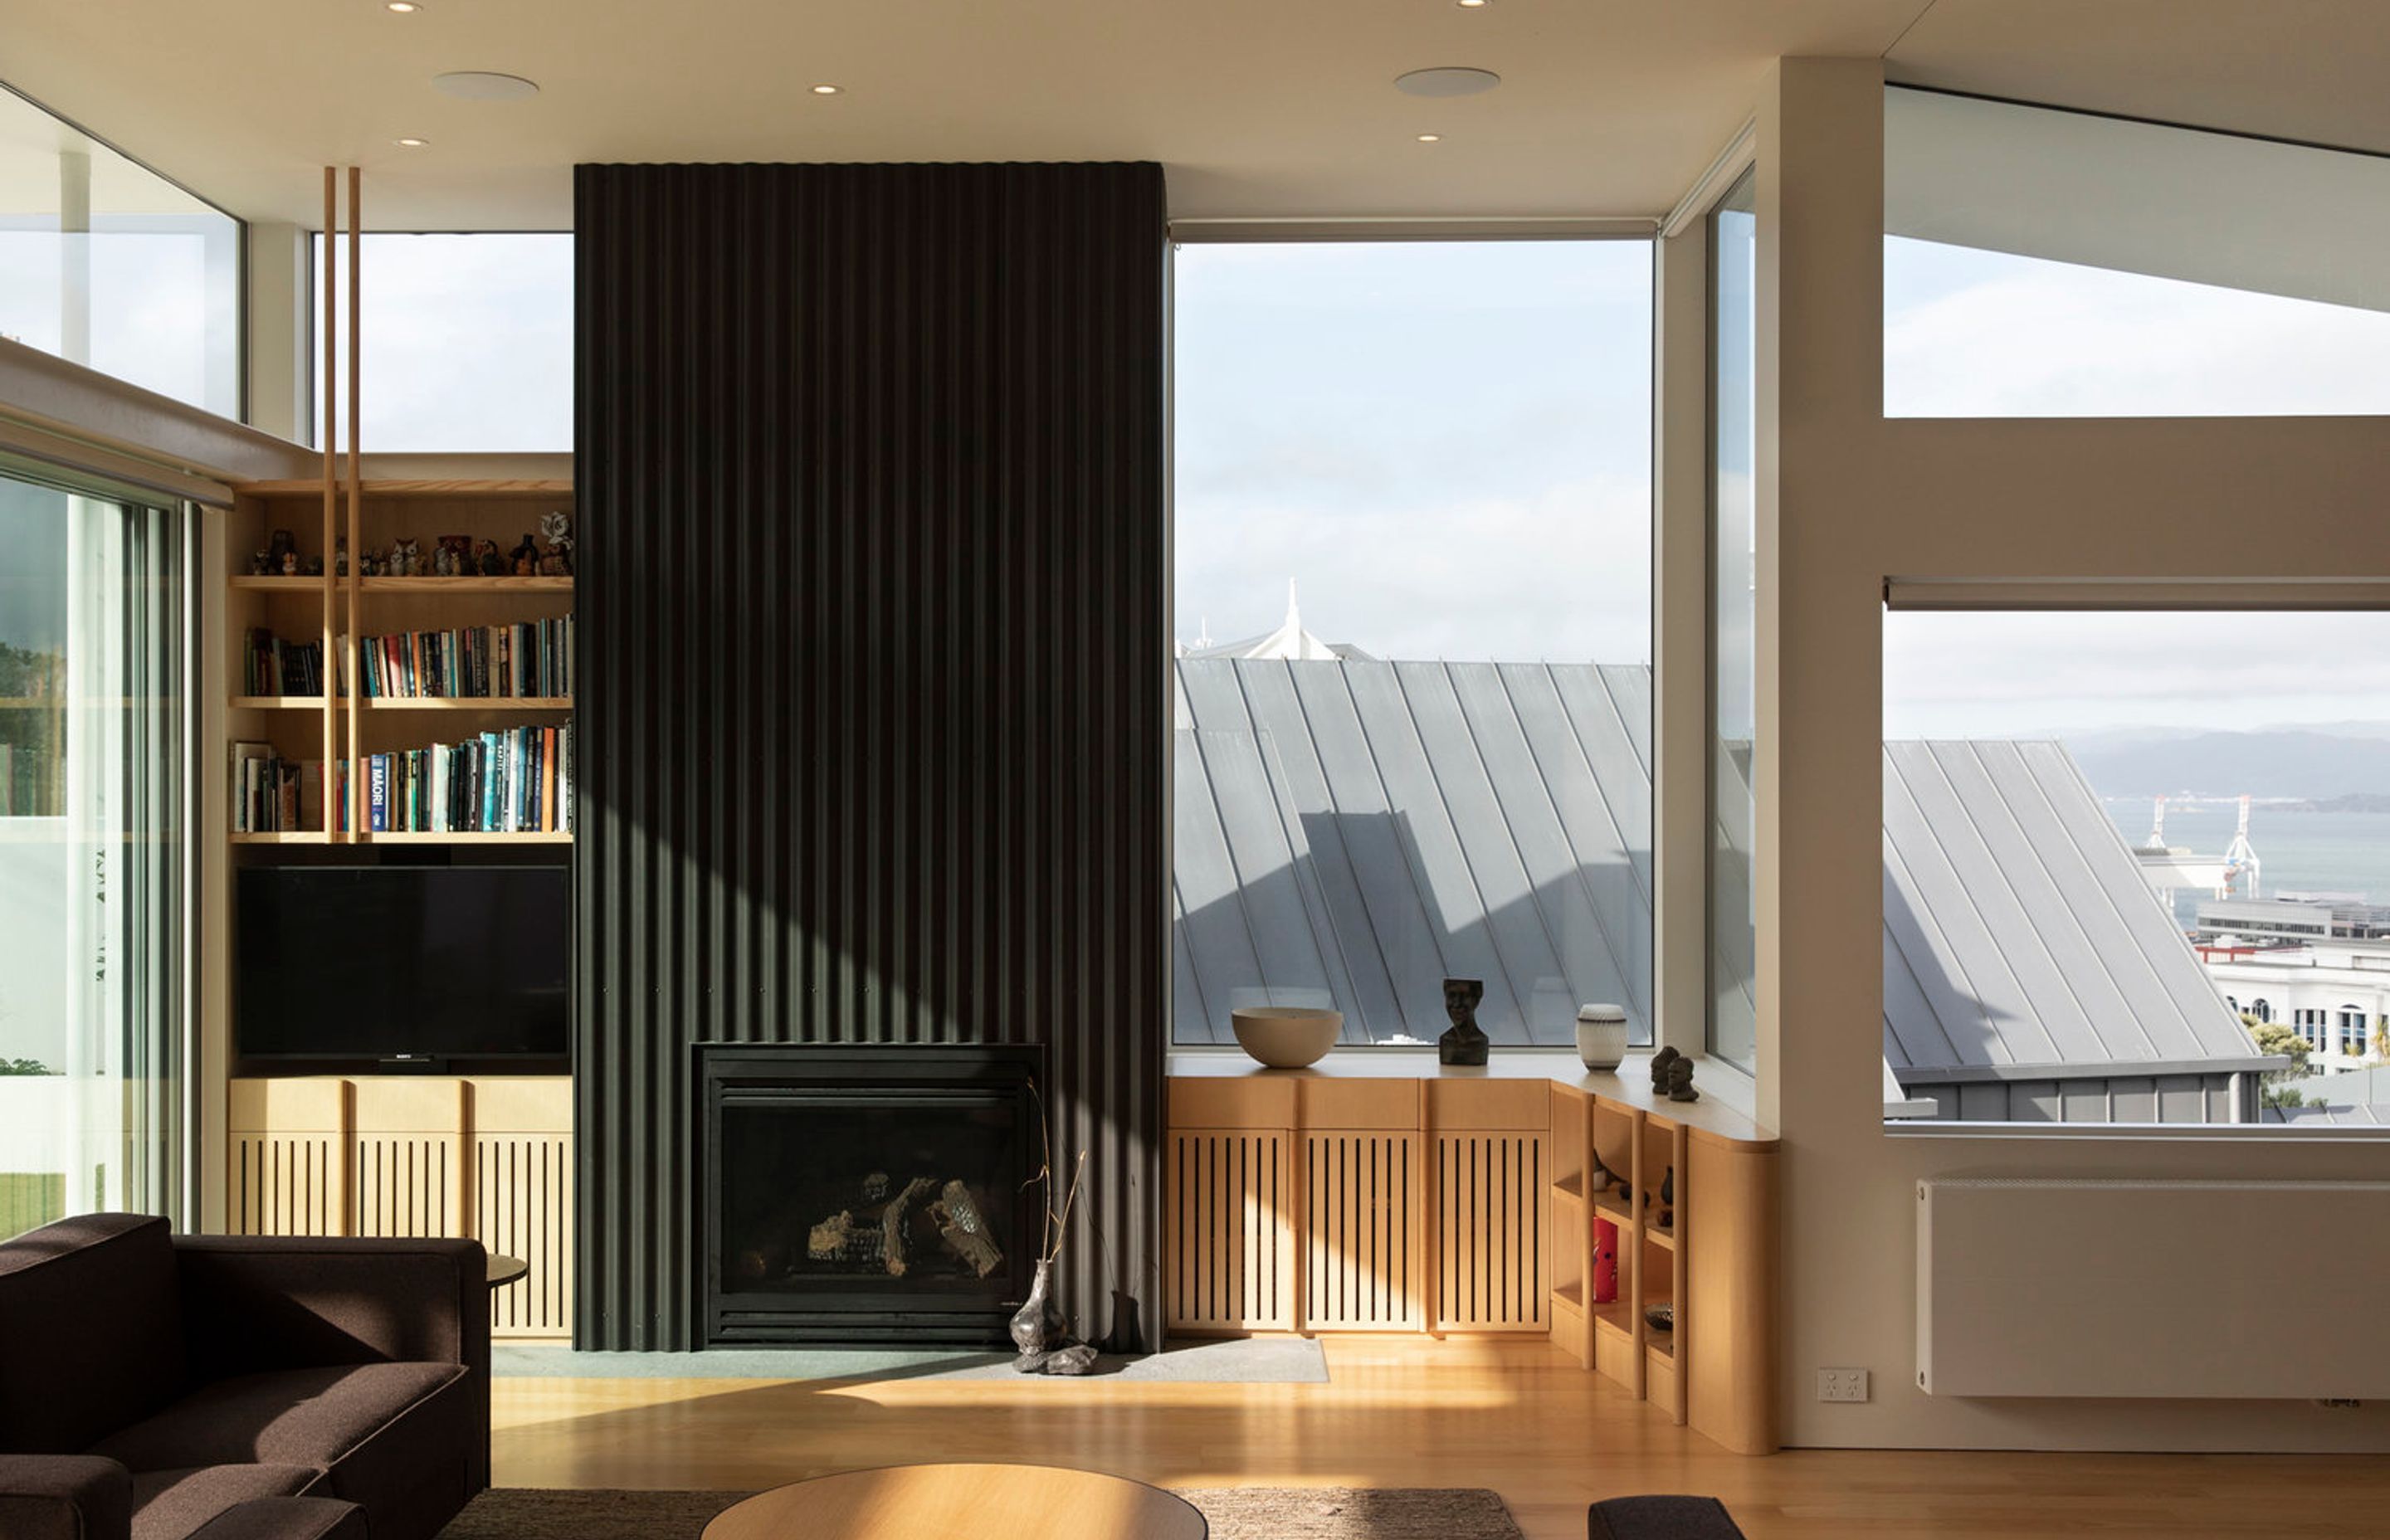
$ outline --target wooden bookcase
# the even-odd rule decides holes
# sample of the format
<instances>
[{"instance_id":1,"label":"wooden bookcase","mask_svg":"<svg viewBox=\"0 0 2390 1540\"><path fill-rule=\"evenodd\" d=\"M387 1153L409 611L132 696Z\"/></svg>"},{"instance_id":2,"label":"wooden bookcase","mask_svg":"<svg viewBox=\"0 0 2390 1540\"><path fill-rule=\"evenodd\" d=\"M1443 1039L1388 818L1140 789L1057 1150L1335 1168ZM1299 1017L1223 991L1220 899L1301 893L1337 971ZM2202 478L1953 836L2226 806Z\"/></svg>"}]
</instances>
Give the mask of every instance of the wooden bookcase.
<instances>
[{"instance_id":1,"label":"wooden bookcase","mask_svg":"<svg viewBox=\"0 0 2390 1540\"><path fill-rule=\"evenodd\" d=\"M572 614L574 589L570 576L363 576L354 559L343 576L332 553L343 538L353 552L385 550L395 539L416 539L427 562L443 534L492 541L509 552L549 509L570 511L572 488L563 481L384 481L327 490L324 481L259 482L238 488L226 540L224 615L227 683L226 743L266 742L283 758L349 764L347 829L329 815L302 831L231 832L235 845L565 844L570 832L374 832L365 827L363 757L443 742L504 726L569 725L573 702L564 698L369 699L364 694L356 648L368 635L555 619ZM246 636L253 627L323 647L328 682L343 687L319 697L243 695ZM250 575L251 553L266 549L277 529L292 532L300 556L324 558L322 576Z\"/></svg>"}]
</instances>

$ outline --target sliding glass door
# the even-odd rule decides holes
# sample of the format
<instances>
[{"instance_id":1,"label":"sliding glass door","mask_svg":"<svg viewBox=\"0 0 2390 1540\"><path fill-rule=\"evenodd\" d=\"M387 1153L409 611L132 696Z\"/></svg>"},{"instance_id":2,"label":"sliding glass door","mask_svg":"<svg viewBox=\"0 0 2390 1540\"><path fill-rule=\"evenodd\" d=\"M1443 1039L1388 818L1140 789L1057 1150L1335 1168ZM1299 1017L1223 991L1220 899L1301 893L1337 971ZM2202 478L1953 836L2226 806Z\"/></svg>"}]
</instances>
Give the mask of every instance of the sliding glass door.
<instances>
[{"instance_id":1,"label":"sliding glass door","mask_svg":"<svg viewBox=\"0 0 2390 1540\"><path fill-rule=\"evenodd\" d=\"M186 581L188 515L0 475L0 1238L70 1213L109 1208L183 1215L183 1061L187 1022Z\"/></svg>"}]
</instances>

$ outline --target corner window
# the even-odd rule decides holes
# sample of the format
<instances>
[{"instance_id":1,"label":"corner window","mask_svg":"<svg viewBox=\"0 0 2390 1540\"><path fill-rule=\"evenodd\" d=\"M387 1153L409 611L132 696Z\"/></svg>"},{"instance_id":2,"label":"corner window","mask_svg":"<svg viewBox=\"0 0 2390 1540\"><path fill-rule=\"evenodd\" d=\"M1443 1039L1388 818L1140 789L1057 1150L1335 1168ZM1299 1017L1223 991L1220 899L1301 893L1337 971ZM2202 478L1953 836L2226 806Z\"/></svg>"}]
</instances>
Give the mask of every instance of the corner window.
<instances>
[{"instance_id":1,"label":"corner window","mask_svg":"<svg viewBox=\"0 0 2390 1540\"><path fill-rule=\"evenodd\" d=\"M2390 159L1895 87L1885 92L1884 410L1888 417L2152 417L2390 413L2390 270L2380 261L2390 229Z\"/></svg>"},{"instance_id":2,"label":"corner window","mask_svg":"<svg viewBox=\"0 0 2390 1540\"><path fill-rule=\"evenodd\" d=\"M1174 1041L1228 1045L1238 1007L1300 1007L1338 1011L1346 1044L1433 1044L1447 1028L1446 979L1477 982L1476 1022L1496 1045L1570 1045L1580 1005L1616 1004L1644 1043L1651 1024L1651 248L1647 240L1184 244L1175 269L1175 496Z\"/></svg>"},{"instance_id":3,"label":"corner window","mask_svg":"<svg viewBox=\"0 0 2390 1540\"><path fill-rule=\"evenodd\" d=\"M241 416L241 225L237 220L20 96L0 86L0 336L231 419Z\"/></svg>"},{"instance_id":4,"label":"corner window","mask_svg":"<svg viewBox=\"0 0 2390 1540\"><path fill-rule=\"evenodd\" d=\"M462 234L366 233L362 238L360 404L362 443L374 452L569 452L572 447L573 364L573 254L570 233L466 233ZM315 355L316 404L311 430L320 435L324 384L320 344ZM335 266L343 297L348 284L346 237L335 242ZM322 256L318 235L309 270L320 281ZM336 442L345 448L346 410L336 418ZM310 314L321 325L321 295Z\"/></svg>"},{"instance_id":5,"label":"corner window","mask_svg":"<svg viewBox=\"0 0 2390 1540\"><path fill-rule=\"evenodd\" d=\"M2390 974L2367 968L2390 931L2390 612L2048 610L1892 610L1884 621L1883 1041L1888 1114L1969 1122L2217 1125L2390 1123L2358 1068L2371 1048L2366 1025L2390 1010Z\"/></svg>"}]
</instances>

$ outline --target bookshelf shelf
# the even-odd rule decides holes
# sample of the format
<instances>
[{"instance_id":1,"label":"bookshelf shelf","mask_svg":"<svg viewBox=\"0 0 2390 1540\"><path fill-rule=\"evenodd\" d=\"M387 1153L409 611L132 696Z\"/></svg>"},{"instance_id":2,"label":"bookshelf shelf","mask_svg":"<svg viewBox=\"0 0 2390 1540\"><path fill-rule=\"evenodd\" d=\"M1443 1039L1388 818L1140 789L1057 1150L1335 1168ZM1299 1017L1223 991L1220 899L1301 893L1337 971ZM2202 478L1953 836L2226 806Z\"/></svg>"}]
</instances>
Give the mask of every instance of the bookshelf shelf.
<instances>
[{"instance_id":1,"label":"bookshelf shelf","mask_svg":"<svg viewBox=\"0 0 2390 1540\"><path fill-rule=\"evenodd\" d=\"M433 479L381 478L362 480L359 489L366 498L413 497L492 499L508 498L568 499L573 493L570 480L525 479ZM325 483L313 479L302 481L263 481L248 483L240 489L244 494L263 498L321 497Z\"/></svg>"},{"instance_id":2,"label":"bookshelf shelf","mask_svg":"<svg viewBox=\"0 0 2390 1540\"><path fill-rule=\"evenodd\" d=\"M358 836L356 842L365 844L462 845L513 844L520 845L569 845L573 841L571 831L443 831L385 830L366 832Z\"/></svg>"},{"instance_id":3,"label":"bookshelf shelf","mask_svg":"<svg viewBox=\"0 0 2390 1540\"><path fill-rule=\"evenodd\" d=\"M321 712L327 703L321 696L235 696L227 702L231 710L289 711Z\"/></svg>"},{"instance_id":4,"label":"bookshelf shelf","mask_svg":"<svg viewBox=\"0 0 2390 1540\"><path fill-rule=\"evenodd\" d=\"M250 592L311 593L319 594L339 589L339 580L335 579L328 591L325 577L321 575L309 576L261 575L239 574L229 578L229 585L234 591Z\"/></svg>"},{"instance_id":5,"label":"bookshelf shelf","mask_svg":"<svg viewBox=\"0 0 2390 1540\"><path fill-rule=\"evenodd\" d=\"M548 712L570 712L573 708L572 698L438 697L367 697L361 704L371 711L430 711L492 713Z\"/></svg>"},{"instance_id":6,"label":"bookshelf shelf","mask_svg":"<svg viewBox=\"0 0 2390 1540\"><path fill-rule=\"evenodd\" d=\"M320 830L232 832L228 837L234 844L259 845L325 845L330 842L324 831Z\"/></svg>"},{"instance_id":7,"label":"bookshelf shelf","mask_svg":"<svg viewBox=\"0 0 2390 1540\"><path fill-rule=\"evenodd\" d=\"M411 577L371 576L358 579L358 586L366 592L390 596L450 596L467 594L571 594L574 580L569 576L437 576Z\"/></svg>"}]
</instances>

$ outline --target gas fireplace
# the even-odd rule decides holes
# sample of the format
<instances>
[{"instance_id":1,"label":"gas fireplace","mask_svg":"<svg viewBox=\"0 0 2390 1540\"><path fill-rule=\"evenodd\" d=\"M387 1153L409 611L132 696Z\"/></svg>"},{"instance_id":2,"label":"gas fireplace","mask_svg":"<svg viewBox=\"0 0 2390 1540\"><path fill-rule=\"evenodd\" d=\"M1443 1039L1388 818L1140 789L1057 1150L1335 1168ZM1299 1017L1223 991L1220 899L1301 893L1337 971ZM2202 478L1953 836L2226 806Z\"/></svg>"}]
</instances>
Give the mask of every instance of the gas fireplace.
<instances>
[{"instance_id":1,"label":"gas fireplace","mask_svg":"<svg viewBox=\"0 0 2390 1540\"><path fill-rule=\"evenodd\" d=\"M1026 1296L1034 1269L1039 1191L1024 1189L1041 1161L1034 1083L1042 1073L1042 1049L1022 1046L790 1046L703 1047L706 1341L713 1343L821 1342L1005 1346L1005 1321Z\"/></svg>"}]
</instances>

